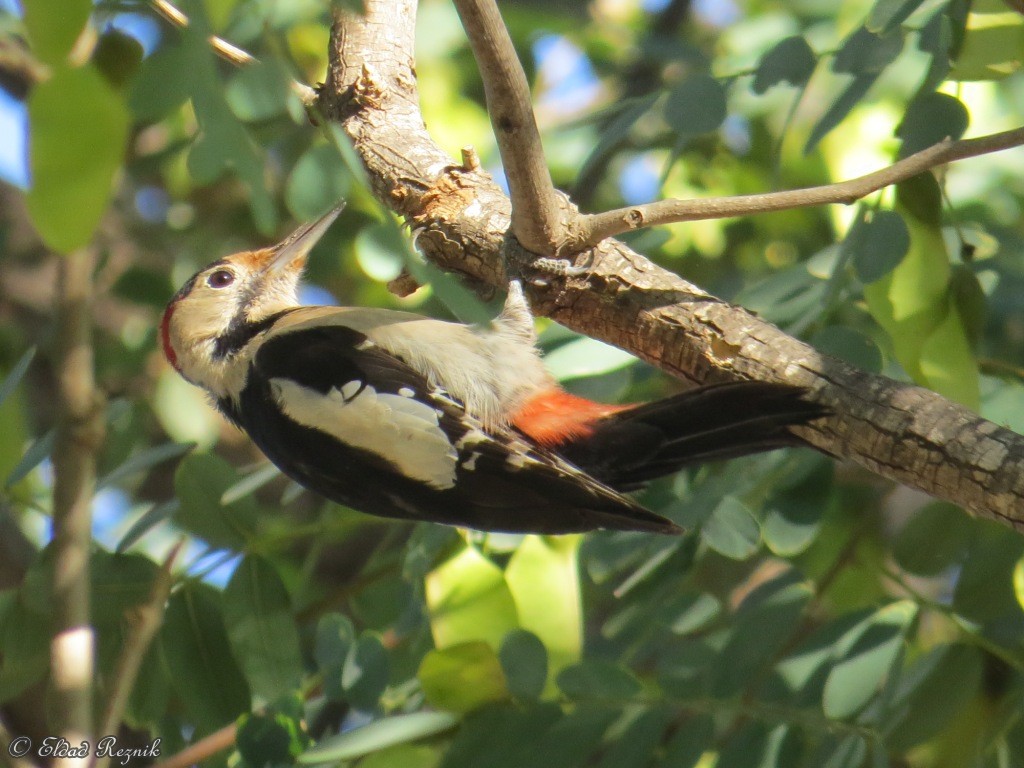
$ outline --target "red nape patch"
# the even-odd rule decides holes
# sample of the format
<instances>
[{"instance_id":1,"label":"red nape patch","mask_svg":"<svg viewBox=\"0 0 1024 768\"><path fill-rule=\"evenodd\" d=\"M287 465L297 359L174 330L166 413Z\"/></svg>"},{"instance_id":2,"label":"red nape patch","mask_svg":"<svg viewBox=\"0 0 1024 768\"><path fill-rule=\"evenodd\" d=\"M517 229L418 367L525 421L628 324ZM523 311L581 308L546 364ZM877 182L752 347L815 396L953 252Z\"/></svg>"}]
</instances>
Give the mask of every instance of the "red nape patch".
<instances>
[{"instance_id":1,"label":"red nape patch","mask_svg":"<svg viewBox=\"0 0 1024 768\"><path fill-rule=\"evenodd\" d=\"M178 364L177 357L170 340L169 333L169 325L177 303L175 300L168 304L163 314L160 326L160 334L163 352L168 361L176 370L180 370Z\"/></svg>"},{"instance_id":2,"label":"red nape patch","mask_svg":"<svg viewBox=\"0 0 1024 768\"><path fill-rule=\"evenodd\" d=\"M536 395L522 406L512 418L512 425L543 447L554 448L570 439L587 436L593 432L592 422L600 418L631 407L627 405L613 405L594 402L571 394L560 389L551 389Z\"/></svg>"}]
</instances>

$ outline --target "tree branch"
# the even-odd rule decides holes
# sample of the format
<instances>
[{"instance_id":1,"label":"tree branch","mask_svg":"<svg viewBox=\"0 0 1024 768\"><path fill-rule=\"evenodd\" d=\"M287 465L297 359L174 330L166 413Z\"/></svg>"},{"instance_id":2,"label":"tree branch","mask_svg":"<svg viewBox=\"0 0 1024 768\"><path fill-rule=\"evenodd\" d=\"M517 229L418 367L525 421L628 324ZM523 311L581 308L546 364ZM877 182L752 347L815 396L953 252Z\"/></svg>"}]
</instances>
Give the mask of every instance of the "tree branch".
<instances>
[{"instance_id":1,"label":"tree branch","mask_svg":"<svg viewBox=\"0 0 1024 768\"><path fill-rule=\"evenodd\" d=\"M561 252L565 237L563 206L551 179L532 105L530 88L514 47L494 0L454 0L480 70L485 92L487 108L500 153L511 197L511 231L521 245L529 251L544 256L554 256Z\"/></svg>"},{"instance_id":2,"label":"tree branch","mask_svg":"<svg viewBox=\"0 0 1024 768\"><path fill-rule=\"evenodd\" d=\"M860 177L828 185L770 193L691 200L670 199L584 216L569 223L571 241L577 250L592 246L607 238L640 228L664 224L740 216L834 203L850 204L875 191L910 178L942 164L1024 145L1024 127L972 139L955 141L947 140L916 153L887 167Z\"/></svg>"},{"instance_id":3,"label":"tree branch","mask_svg":"<svg viewBox=\"0 0 1024 768\"><path fill-rule=\"evenodd\" d=\"M1024 531L1024 439L927 390L868 373L826 356L746 311L727 304L642 257L618 241L608 239L590 250L594 267L585 279L571 279L543 289L531 285L532 306L568 327L623 348L677 376L697 383L743 379L781 381L808 388L812 398L832 407L835 415L799 432L816 447L857 462L880 474ZM486 174L464 169L436 146L424 127L419 110L412 58L415 3L411 0L365 0L365 15L340 10L332 30L328 80L320 93L323 112L346 132L365 165L376 195L417 227L419 248L438 265L488 285L502 287L505 281L502 253L510 220L510 202Z\"/></svg>"},{"instance_id":4,"label":"tree branch","mask_svg":"<svg viewBox=\"0 0 1024 768\"><path fill-rule=\"evenodd\" d=\"M185 542L181 538L167 555L153 583L148 600L130 612L126 617L130 632L122 650L114 676L111 693L106 706L98 733L102 735L115 734L122 720L128 701L136 682L139 670L153 639L163 623L165 605L174 582L172 571L175 561ZM106 756L97 760L93 768L106 768L111 758Z\"/></svg>"},{"instance_id":5,"label":"tree branch","mask_svg":"<svg viewBox=\"0 0 1024 768\"><path fill-rule=\"evenodd\" d=\"M91 328L93 253L81 249L61 259L57 295L58 341L57 377L58 385L58 430L54 453L53 528L53 572L54 632L51 644L50 684L56 732L75 747L83 741L92 742L92 689L94 658L94 634L90 625L89 586L89 562L91 543L91 503L95 487L97 454L104 437L103 403L95 385ZM56 764L77 764L74 759L60 759Z\"/></svg>"},{"instance_id":6,"label":"tree branch","mask_svg":"<svg viewBox=\"0 0 1024 768\"><path fill-rule=\"evenodd\" d=\"M168 758L153 765L152 768L189 768L224 750L234 746L238 727L236 723L232 723L205 737Z\"/></svg>"}]
</instances>

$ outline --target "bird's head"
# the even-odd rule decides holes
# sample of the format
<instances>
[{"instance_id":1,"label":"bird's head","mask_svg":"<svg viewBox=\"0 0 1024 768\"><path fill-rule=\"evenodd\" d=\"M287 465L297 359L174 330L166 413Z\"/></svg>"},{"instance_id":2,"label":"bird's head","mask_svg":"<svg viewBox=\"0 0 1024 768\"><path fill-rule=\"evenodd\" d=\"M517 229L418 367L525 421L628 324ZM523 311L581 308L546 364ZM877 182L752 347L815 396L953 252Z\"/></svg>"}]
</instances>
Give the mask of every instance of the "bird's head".
<instances>
[{"instance_id":1,"label":"bird's head","mask_svg":"<svg viewBox=\"0 0 1024 768\"><path fill-rule=\"evenodd\" d=\"M226 380L233 356L263 323L283 310L298 306L297 289L309 253L342 209L342 205L315 221L302 226L277 245L254 251L245 251L217 260L191 277L172 298L163 315L160 331L163 350L169 362L184 378L220 397L231 389Z\"/></svg>"}]
</instances>

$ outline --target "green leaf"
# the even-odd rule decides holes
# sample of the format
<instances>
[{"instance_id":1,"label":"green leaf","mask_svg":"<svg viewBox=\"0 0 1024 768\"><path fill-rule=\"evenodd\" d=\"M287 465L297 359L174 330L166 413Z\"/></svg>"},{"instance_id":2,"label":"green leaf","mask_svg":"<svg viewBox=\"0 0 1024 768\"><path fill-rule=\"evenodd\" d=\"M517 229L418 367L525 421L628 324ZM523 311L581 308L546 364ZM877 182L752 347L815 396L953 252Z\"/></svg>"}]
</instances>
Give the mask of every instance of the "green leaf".
<instances>
[{"instance_id":1,"label":"green leaf","mask_svg":"<svg viewBox=\"0 0 1024 768\"><path fill-rule=\"evenodd\" d=\"M357 262L368 277L381 282L394 279L402 270L405 260L403 256L406 246L399 233L385 223L363 227L356 236L355 249Z\"/></svg>"},{"instance_id":2,"label":"green leaf","mask_svg":"<svg viewBox=\"0 0 1024 768\"><path fill-rule=\"evenodd\" d=\"M248 122L264 121L286 113L288 100L290 93L290 77L280 62L272 59L248 65L237 72L229 81L225 94L228 105L238 119Z\"/></svg>"},{"instance_id":3,"label":"green leaf","mask_svg":"<svg viewBox=\"0 0 1024 768\"><path fill-rule=\"evenodd\" d=\"M948 139L953 140L959 139L967 129L969 121L969 114L966 107L956 97L943 93L933 92L916 97L907 107L903 119L896 130L896 136L902 140L899 155L905 157Z\"/></svg>"},{"instance_id":4,"label":"green leaf","mask_svg":"<svg viewBox=\"0 0 1024 768\"><path fill-rule=\"evenodd\" d=\"M466 768L470 766L487 766L491 768L521 768L535 765L543 757L538 747L546 742L553 726L562 720L562 713L558 705L541 703L530 706L514 705L491 705L475 712L467 717L441 762L440 768Z\"/></svg>"},{"instance_id":5,"label":"green leaf","mask_svg":"<svg viewBox=\"0 0 1024 768\"><path fill-rule=\"evenodd\" d=\"M964 711L981 689L983 681L984 665L981 654L976 647L962 644L938 646L914 662L903 676L894 703L898 715L887 724L889 731L885 740L890 749L906 750L937 735Z\"/></svg>"},{"instance_id":6,"label":"green leaf","mask_svg":"<svg viewBox=\"0 0 1024 768\"><path fill-rule=\"evenodd\" d=\"M532 700L539 698L544 689L548 674L548 653L543 643L534 633L524 630L514 630L506 635L500 648L500 661L509 693L518 698Z\"/></svg>"},{"instance_id":7,"label":"green leaf","mask_svg":"<svg viewBox=\"0 0 1024 768\"><path fill-rule=\"evenodd\" d=\"M878 75L897 58L903 47L903 37L897 33L882 35L870 31L865 27L861 27L846 38L833 60L832 69L838 73L847 73L855 75Z\"/></svg>"},{"instance_id":8,"label":"green leaf","mask_svg":"<svg viewBox=\"0 0 1024 768\"><path fill-rule=\"evenodd\" d=\"M817 57L803 36L796 35L783 39L763 56L756 71L753 87L755 93L762 94L774 86L784 82L794 86L801 87L809 81L817 65Z\"/></svg>"},{"instance_id":9,"label":"green leaf","mask_svg":"<svg viewBox=\"0 0 1024 768\"><path fill-rule=\"evenodd\" d=\"M695 592L686 595L682 595L674 599L666 606L662 614L666 619L673 634L680 635L686 635L704 628L720 614L722 606L719 600L712 595L701 592Z\"/></svg>"},{"instance_id":10,"label":"green leaf","mask_svg":"<svg viewBox=\"0 0 1024 768\"><path fill-rule=\"evenodd\" d=\"M610 662L598 660L584 660L562 670L557 677L558 686L566 696L576 700L593 700L618 701L631 698L639 693L641 689L640 683L632 673L624 667Z\"/></svg>"},{"instance_id":11,"label":"green leaf","mask_svg":"<svg viewBox=\"0 0 1024 768\"><path fill-rule=\"evenodd\" d=\"M579 659L583 643L582 602L578 569L578 553L581 536L540 537L527 535L514 553L505 571L505 582L514 601L519 626L535 634L542 641L547 651L549 672L552 676L569 664Z\"/></svg>"},{"instance_id":12,"label":"green leaf","mask_svg":"<svg viewBox=\"0 0 1024 768\"><path fill-rule=\"evenodd\" d=\"M118 626L125 621L125 615L129 610L145 603L149 598L152 585L158 571L158 566L146 556L135 554L111 554L98 548L92 554L90 561L91 611L93 621L99 626Z\"/></svg>"},{"instance_id":13,"label":"green leaf","mask_svg":"<svg viewBox=\"0 0 1024 768\"><path fill-rule=\"evenodd\" d=\"M908 19L912 13L926 1L924 0L877 0L871 12L865 25L867 30L873 33L884 36Z\"/></svg>"},{"instance_id":14,"label":"green leaf","mask_svg":"<svg viewBox=\"0 0 1024 768\"><path fill-rule=\"evenodd\" d=\"M598 764L599 768L644 768L649 765L656 751L660 746L671 717L666 709L654 709L643 712L634 719L616 741L612 742Z\"/></svg>"},{"instance_id":15,"label":"green leaf","mask_svg":"<svg viewBox=\"0 0 1024 768\"><path fill-rule=\"evenodd\" d=\"M427 575L426 581L426 595L435 647L444 648L473 640L483 640L497 650L506 632L519 627L518 612L511 592L505 580L503 572L472 547L467 547Z\"/></svg>"},{"instance_id":16,"label":"green leaf","mask_svg":"<svg viewBox=\"0 0 1024 768\"><path fill-rule=\"evenodd\" d=\"M195 443L168 443L144 450L132 456L126 461L103 477L97 483L97 488L103 488L108 486L115 485L137 473L142 472L171 459L184 455L195 448Z\"/></svg>"},{"instance_id":17,"label":"green leaf","mask_svg":"<svg viewBox=\"0 0 1024 768\"><path fill-rule=\"evenodd\" d=\"M272 712L246 714L241 719L237 728L235 741L237 749L249 766L270 766L291 764L309 745L309 737L305 734L301 722L283 713Z\"/></svg>"},{"instance_id":18,"label":"green leaf","mask_svg":"<svg viewBox=\"0 0 1024 768\"><path fill-rule=\"evenodd\" d=\"M129 114L120 97L93 67L85 66L75 69L57 68L51 78L33 88L29 101L31 186L26 196L26 204L33 223L47 246L61 253L67 253L88 244L112 196L114 175L122 164L128 136ZM68 115L75 115L73 122L68 120Z\"/></svg>"},{"instance_id":19,"label":"green leaf","mask_svg":"<svg viewBox=\"0 0 1024 768\"><path fill-rule=\"evenodd\" d=\"M32 54L41 61L53 67L62 65L86 24L92 11L92 3L88 0L27 0L24 4L24 21L32 46Z\"/></svg>"},{"instance_id":20,"label":"green leaf","mask_svg":"<svg viewBox=\"0 0 1024 768\"><path fill-rule=\"evenodd\" d=\"M221 500L227 490L236 483L235 471L221 458L213 455L193 454L188 456L180 463L175 475L175 490L180 506L175 518L183 527L201 537L213 546L241 550L254 530L256 511L255 503L252 497L245 497L227 505L222 505Z\"/></svg>"},{"instance_id":21,"label":"green leaf","mask_svg":"<svg viewBox=\"0 0 1024 768\"><path fill-rule=\"evenodd\" d=\"M298 757L297 762L303 765L318 765L355 759L386 748L437 735L449 730L459 722L458 716L445 712L422 712L386 718L346 732L325 740Z\"/></svg>"},{"instance_id":22,"label":"green leaf","mask_svg":"<svg viewBox=\"0 0 1024 768\"><path fill-rule=\"evenodd\" d=\"M821 329L811 339L811 345L821 353L843 360L871 373L880 373L884 362L882 353L873 339L858 330L844 326L832 325ZM767 542L767 532L765 534Z\"/></svg>"},{"instance_id":23,"label":"green leaf","mask_svg":"<svg viewBox=\"0 0 1024 768\"><path fill-rule=\"evenodd\" d=\"M1002 13L989 15L974 14L970 16L967 32L949 75L950 79L960 81L998 81L1020 70L1024 62L1024 19L1019 14Z\"/></svg>"},{"instance_id":24,"label":"green leaf","mask_svg":"<svg viewBox=\"0 0 1024 768\"><path fill-rule=\"evenodd\" d=\"M719 503L710 517L701 528L701 536L708 546L727 557L738 560L746 559L755 553L760 546L761 532L757 521L748 507L734 496L726 496Z\"/></svg>"},{"instance_id":25,"label":"green leaf","mask_svg":"<svg viewBox=\"0 0 1024 768\"><path fill-rule=\"evenodd\" d=\"M37 350L35 346L28 349L19 359L8 375L4 379L0 386L0 404L4 403L16 389L27 372L28 368L35 356Z\"/></svg>"},{"instance_id":26,"label":"green leaf","mask_svg":"<svg viewBox=\"0 0 1024 768\"><path fill-rule=\"evenodd\" d=\"M291 214L298 220L311 220L326 212L347 196L352 184L352 178L335 147L325 144L314 144L297 161L288 178L285 190L285 201Z\"/></svg>"},{"instance_id":27,"label":"green leaf","mask_svg":"<svg viewBox=\"0 0 1024 768\"><path fill-rule=\"evenodd\" d=\"M28 609L15 590L0 591L0 703L6 702L17 696L29 686L43 678L49 667L50 621L48 617Z\"/></svg>"},{"instance_id":28,"label":"green leaf","mask_svg":"<svg viewBox=\"0 0 1024 768\"><path fill-rule=\"evenodd\" d=\"M190 582L173 594L168 604L160 638L175 690L185 704L190 721L196 723L200 734L211 733L250 709L250 696L246 682L234 659L224 625L220 594L208 585Z\"/></svg>"},{"instance_id":29,"label":"green leaf","mask_svg":"<svg viewBox=\"0 0 1024 768\"><path fill-rule=\"evenodd\" d=\"M32 443L4 481L5 488L10 488L18 483L40 464L51 456L56 442L56 429L54 428Z\"/></svg>"},{"instance_id":30,"label":"green leaf","mask_svg":"<svg viewBox=\"0 0 1024 768\"><path fill-rule=\"evenodd\" d=\"M804 154L808 154L814 150L823 138L841 122L862 99L878 77L877 73L865 72L856 75L852 81L834 98L830 106L814 126L809 135L804 147Z\"/></svg>"},{"instance_id":31,"label":"green leaf","mask_svg":"<svg viewBox=\"0 0 1024 768\"><path fill-rule=\"evenodd\" d=\"M501 663L494 651L486 642L474 641L428 652L421 662L417 675L427 701L435 707L461 713L472 711L488 703L508 698L509 694Z\"/></svg>"},{"instance_id":32,"label":"green leaf","mask_svg":"<svg viewBox=\"0 0 1024 768\"><path fill-rule=\"evenodd\" d=\"M561 382L579 378L604 375L637 364L638 358L618 348L588 337L582 337L563 344L545 355L545 364L549 371Z\"/></svg>"},{"instance_id":33,"label":"green leaf","mask_svg":"<svg viewBox=\"0 0 1024 768\"><path fill-rule=\"evenodd\" d=\"M117 554L123 553L157 525L173 516L178 510L180 505L176 498L157 504L152 504L130 527L121 538L116 547Z\"/></svg>"},{"instance_id":34,"label":"green leaf","mask_svg":"<svg viewBox=\"0 0 1024 768\"><path fill-rule=\"evenodd\" d=\"M711 715L705 714L700 714L689 717L669 741L665 748L665 756L661 764L669 768L696 768L705 752L713 751L715 743L715 732L714 721Z\"/></svg>"},{"instance_id":35,"label":"green leaf","mask_svg":"<svg viewBox=\"0 0 1024 768\"><path fill-rule=\"evenodd\" d=\"M693 135L710 132L718 129L725 119L727 107L725 89L717 79L705 74L693 74L675 85L669 94L664 108L665 118L676 133Z\"/></svg>"},{"instance_id":36,"label":"green leaf","mask_svg":"<svg viewBox=\"0 0 1024 768\"><path fill-rule=\"evenodd\" d=\"M253 494L268 483L281 476L281 472L275 465L268 463L242 478L225 490L220 499L221 505L228 505Z\"/></svg>"},{"instance_id":37,"label":"green leaf","mask_svg":"<svg viewBox=\"0 0 1024 768\"><path fill-rule=\"evenodd\" d=\"M798 574L788 571L760 586L748 595L737 612L733 627L715 657L729 659L729 664L712 666L710 692L717 697L728 697L737 695L748 687L751 677L760 673L798 630L806 606L810 598L810 587L798 580Z\"/></svg>"},{"instance_id":38,"label":"green leaf","mask_svg":"<svg viewBox=\"0 0 1024 768\"><path fill-rule=\"evenodd\" d=\"M941 229L941 192L932 174L923 174L897 186L897 207L910 231L912 247L898 266L881 279L865 286L864 292L870 312L891 338L896 358L914 380L976 409L979 398L979 384L977 366L964 329L950 295L951 267Z\"/></svg>"},{"instance_id":39,"label":"green leaf","mask_svg":"<svg viewBox=\"0 0 1024 768\"><path fill-rule=\"evenodd\" d=\"M270 702L298 687L303 674L299 635L292 615L290 599L282 580L273 566L261 557L248 554L237 567L224 592L223 607L228 636L234 653L244 672L257 704Z\"/></svg>"},{"instance_id":40,"label":"green leaf","mask_svg":"<svg viewBox=\"0 0 1024 768\"><path fill-rule=\"evenodd\" d=\"M185 103L189 95L189 80L181 74L187 71L188 59L184 46L169 40L143 60L128 92L128 105L132 114L139 122L157 122Z\"/></svg>"},{"instance_id":41,"label":"green leaf","mask_svg":"<svg viewBox=\"0 0 1024 768\"><path fill-rule=\"evenodd\" d=\"M377 706L381 695L388 684L391 663L379 637L372 632L364 632L349 649L341 673L341 686L346 700L358 709L371 710Z\"/></svg>"},{"instance_id":42,"label":"green leaf","mask_svg":"<svg viewBox=\"0 0 1024 768\"><path fill-rule=\"evenodd\" d=\"M1014 593L1012 576L1016 563L1024 553L1024 540L1006 527L987 521L974 521L975 533L971 540L969 551L962 564L953 597L953 606L958 614L975 622L992 622L997 626L1003 624L1013 639L1008 642L1016 643L1021 631L1021 616L1019 604Z\"/></svg>"},{"instance_id":43,"label":"green leaf","mask_svg":"<svg viewBox=\"0 0 1024 768\"><path fill-rule=\"evenodd\" d=\"M910 246L910 233L900 214L894 211L881 210L873 213L871 217L858 226L852 256L852 263L857 276L862 282L870 283L880 279L897 267L908 253Z\"/></svg>"},{"instance_id":44,"label":"green leaf","mask_svg":"<svg viewBox=\"0 0 1024 768\"><path fill-rule=\"evenodd\" d=\"M883 680L894 673L893 665L899 657L906 633L917 614L916 604L908 600L893 603L879 610L868 619L852 629L839 642L841 657L829 673L825 685L823 696L823 708L826 716L836 719L850 718L861 710L878 690Z\"/></svg>"},{"instance_id":45,"label":"green leaf","mask_svg":"<svg viewBox=\"0 0 1024 768\"><path fill-rule=\"evenodd\" d=\"M775 491L769 498L764 507L764 518L761 529L765 543L772 552L783 557L791 557L805 551L816 538L821 528L823 518L833 502L834 492L834 476L832 464L821 464L799 483Z\"/></svg>"},{"instance_id":46,"label":"green leaf","mask_svg":"<svg viewBox=\"0 0 1024 768\"><path fill-rule=\"evenodd\" d=\"M401 744L375 752L361 759L359 763L359 768L436 768L439 761L439 750L435 747L420 745Z\"/></svg>"},{"instance_id":47,"label":"green leaf","mask_svg":"<svg viewBox=\"0 0 1024 768\"><path fill-rule=\"evenodd\" d=\"M957 506L947 502L934 502L919 510L904 526L897 535L893 544L893 556L897 564L906 571L923 576L935 576L961 562L969 549L974 533L974 528L971 518Z\"/></svg>"},{"instance_id":48,"label":"green leaf","mask_svg":"<svg viewBox=\"0 0 1024 768\"><path fill-rule=\"evenodd\" d=\"M271 232L277 224L277 209L267 187L263 152L229 108L220 76L202 24L193 18L193 22L181 32L190 96L200 130L187 157L187 168L198 184L211 184L227 173L235 175L248 187L250 206L256 226L263 232Z\"/></svg>"},{"instance_id":49,"label":"green leaf","mask_svg":"<svg viewBox=\"0 0 1024 768\"><path fill-rule=\"evenodd\" d=\"M350 620L337 612L323 615L317 625L314 656L322 676L325 695L332 700L341 701L344 694L341 684L345 662L356 639L356 632Z\"/></svg>"}]
</instances>

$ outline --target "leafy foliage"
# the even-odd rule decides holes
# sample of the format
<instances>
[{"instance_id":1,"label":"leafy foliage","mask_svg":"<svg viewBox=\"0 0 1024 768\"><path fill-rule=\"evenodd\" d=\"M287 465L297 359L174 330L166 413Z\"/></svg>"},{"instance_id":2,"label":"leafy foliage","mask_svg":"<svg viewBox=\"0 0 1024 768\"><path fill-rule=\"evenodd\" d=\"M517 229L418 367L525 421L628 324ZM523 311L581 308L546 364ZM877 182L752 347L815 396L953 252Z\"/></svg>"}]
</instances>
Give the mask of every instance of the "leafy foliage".
<instances>
[{"instance_id":1,"label":"leafy foliage","mask_svg":"<svg viewBox=\"0 0 1024 768\"><path fill-rule=\"evenodd\" d=\"M374 520L323 502L286 481L160 360L154 329L162 305L193 269L228 251L268 241L286 218L310 218L347 197L346 226L332 230L311 259L309 284L345 303L395 306L477 321L494 314L457 282L420 263L395 220L374 201L339 132L307 119L288 80L322 81L326 64L327 3L218 0L183 3L193 22L185 32L137 24L147 6L132 1L25 0L25 19L1 15L0 34L23 33L51 73L29 100L32 183L24 198L28 218L47 247L61 253L90 245L102 252L96 350L99 379L111 397L99 473L91 577L101 697L106 696L131 617L145 603L162 557L181 535L187 542L177 580L124 722L172 749L236 723L234 753L213 755L209 765L358 765L362 768L638 766L856 768L887 765L996 768L1024 764L1024 541L1013 531L883 485L875 478L804 449L682 472L643 491L642 502L688 528L678 539L609 532L556 539L489 535ZM943 140L1021 124L1022 16L997 0L879 0L840 4L750 2L732 19L684 2L651 12L634 3L579 7L502 3L502 10L534 77L555 180L594 210L661 196L748 193L854 176ZM636 233L634 245L658 261L852 364L928 386L1018 430L1024 429L1022 163L1019 151L913 179L847 210L805 210ZM1 514L26 534L27 572L15 580L0 566L0 704L10 706L47 675L52 586L47 538L53 442L49 326L4 281L5 323L0 330L0 476L6 478ZM488 170L499 166L484 116L480 83L451 7L424 0L417 66L427 123L450 152L473 143ZM620 351L544 323L542 337L552 371L575 393L627 401L666 395L673 385ZM44 260L6 216L0 230L17 287L46 281L25 266ZM238 71L215 59L206 40L212 31L252 50L262 63ZM399 300L381 285L406 267L426 288ZM90 13L98 44L69 58Z\"/></svg>"}]
</instances>

